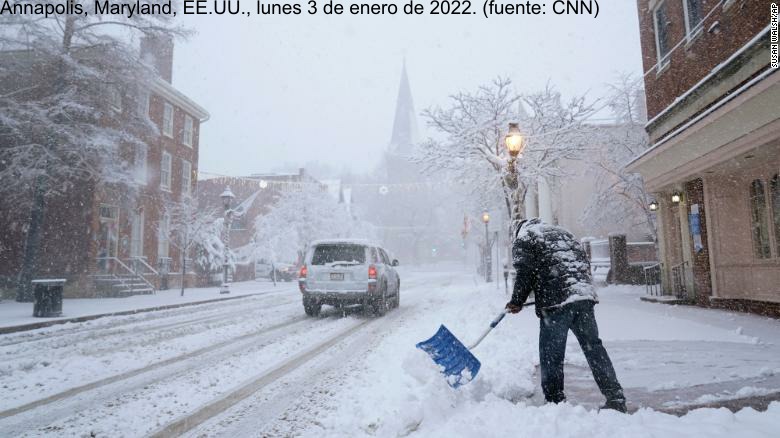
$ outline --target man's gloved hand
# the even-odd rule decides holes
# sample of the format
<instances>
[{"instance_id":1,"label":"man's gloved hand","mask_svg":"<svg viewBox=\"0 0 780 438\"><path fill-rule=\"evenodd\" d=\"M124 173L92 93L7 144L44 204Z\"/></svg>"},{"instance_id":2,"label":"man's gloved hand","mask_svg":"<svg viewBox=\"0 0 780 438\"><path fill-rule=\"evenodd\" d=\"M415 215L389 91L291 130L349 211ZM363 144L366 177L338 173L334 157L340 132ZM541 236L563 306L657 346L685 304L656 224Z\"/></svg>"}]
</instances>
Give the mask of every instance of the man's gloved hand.
<instances>
[{"instance_id":1,"label":"man's gloved hand","mask_svg":"<svg viewBox=\"0 0 780 438\"><path fill-rule=\"evenodd\" d=\"M512 304L514 303L510 302L506 304L506 309L509 313L514 314L518 313L523 309L523 305Z\"/></svg>"}]
</instances>

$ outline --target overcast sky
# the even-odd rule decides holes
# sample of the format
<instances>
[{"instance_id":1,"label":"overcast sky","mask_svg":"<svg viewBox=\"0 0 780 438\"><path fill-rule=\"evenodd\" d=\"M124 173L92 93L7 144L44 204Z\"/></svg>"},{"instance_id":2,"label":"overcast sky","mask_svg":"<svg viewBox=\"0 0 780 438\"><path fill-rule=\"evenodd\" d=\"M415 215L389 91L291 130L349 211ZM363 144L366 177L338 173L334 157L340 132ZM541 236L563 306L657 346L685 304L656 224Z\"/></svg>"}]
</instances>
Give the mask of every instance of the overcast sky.
<instances>
[{"instance_id":1,"label":"overcast sky","mask_svg":"<svg viewBox=\"0 0 780 438\"><path fill-rule=\"evenodd\" d=\"M196 19L187 17L185 22L199 33L175 48L174 85L210 111L211 119L201 127L200 170L235 175L265 172L286 165L301 165L315 161L361 173L372 170L389 141L402 63L405 56L417 113L432 105L445 105L449 94L474 89L500 74L512 78L518 91L532 91L542 87L549 80L566 95L588 92L594 99L604 93L604 84L621 72L642 74L636 2L627 0L601 2L600 17L528 16L494 17L489 19L479 16L350 16L204 17Z\"/></svg>"}]
</instances>

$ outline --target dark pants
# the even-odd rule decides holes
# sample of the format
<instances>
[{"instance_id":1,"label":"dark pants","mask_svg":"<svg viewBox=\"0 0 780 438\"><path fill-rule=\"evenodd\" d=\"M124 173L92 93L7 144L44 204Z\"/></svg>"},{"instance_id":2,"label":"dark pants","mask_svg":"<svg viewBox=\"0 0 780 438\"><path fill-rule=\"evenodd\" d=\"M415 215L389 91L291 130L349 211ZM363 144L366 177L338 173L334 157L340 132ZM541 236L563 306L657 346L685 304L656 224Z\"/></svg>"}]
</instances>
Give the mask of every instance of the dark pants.
<instances>
[{"instance_id":1,"label":"dark pants","mask_svg":"<svg viewBox=\"0 0 780 438\"><path fill-rule=\"evenodd\" d=\"M548 402L558 403L565 400L564 385L564 360L568 330L572 331L576 337L586 358L598 387L607 400L620 400L624 399L622 388L618 381L611 361L598 335L598 329L594 313L594 301L578 301L550 311L543 312L544 318L540 319L539 347L542 387L545 397Z\"/></svg>"}]
</instances>

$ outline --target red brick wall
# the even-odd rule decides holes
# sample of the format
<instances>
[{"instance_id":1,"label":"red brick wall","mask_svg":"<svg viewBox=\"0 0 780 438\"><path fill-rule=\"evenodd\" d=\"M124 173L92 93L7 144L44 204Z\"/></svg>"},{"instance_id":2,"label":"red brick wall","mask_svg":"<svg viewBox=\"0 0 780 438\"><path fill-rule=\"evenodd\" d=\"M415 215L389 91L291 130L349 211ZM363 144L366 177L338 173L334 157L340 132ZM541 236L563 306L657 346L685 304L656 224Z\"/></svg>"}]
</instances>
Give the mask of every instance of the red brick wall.
<instances>
[{"instance_id":1,"label":"red brick wall","mask_svg":"<svg viewBox=\"0 0 780 438\"><path fill-rule=\"evenodd\" d=\"M650 0L638 0L641 45L645 75L648 115L651 119L670 105L678 97L690 89L715 68L748 42L759 32L769 24L770 0L736 0L726 11L720 5L703 24L703 32L686 47L685 42L670 54L670 66L657 75L655 67L658 60L656 48L653 11L649 9ZM684 17L683 0L664 0L667 4L668 18L671 23L669 32L670 49L685 38L686 31ZM715 0L704 0L702 5L703 9L703 16L707 16L719 2ZM719 33L711 33L707 31L715 22L719 22Z\"/></svg>"},{"instance_id":2,"label":"red brick wall","mask_svg":"<svg viewBox=\"0 0 780 438\"><path fill-rule=\"evenodd\" d=\"M701 236L703 248L699 253L694 250L693 236L691 235L690 247L693 251L692 256L692 268L694 280L694 285L697 302L701 305L709 305L709 298L712 294L711 271L709 260L709 251L707 241L707 216L704 202L703 183L702 179L696 179L685 183L686 209L690 216L692 204L698 204L699 208L701 231Z\"/></svg>"},{"instance_id":3,"label":"red brick wall","mask_svg":"<svg viewBox=\"0 0 780 438\"><path fill-rule=\"evenodd\" d=\"M638 263L658 261L656 246L652 244L650 245L638 245L628 241L627 248L627 258L629 263Z\"/></svg>"}]
</instances>

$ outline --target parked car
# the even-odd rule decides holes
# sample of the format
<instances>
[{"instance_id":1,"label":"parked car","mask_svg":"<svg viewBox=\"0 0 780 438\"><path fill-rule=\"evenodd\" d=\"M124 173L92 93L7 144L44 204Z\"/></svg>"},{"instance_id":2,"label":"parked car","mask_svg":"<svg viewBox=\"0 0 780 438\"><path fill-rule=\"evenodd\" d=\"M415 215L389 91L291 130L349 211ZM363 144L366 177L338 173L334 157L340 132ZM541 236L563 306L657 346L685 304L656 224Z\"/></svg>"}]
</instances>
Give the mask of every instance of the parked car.
<instances>
[{"instance_id":1,"label":"parked car","mask_svg":"<svg viewBox=\"0 0 780 438\"><path fill-rule=\"evenodd\" d=\"M277 281L282 280L288 282L295 280L297 278L298 270L297 266L295 264L283 263L275 263L274 267L276 271L276 277Z\"/></svg>"},{"instance_id":2,"label":"parked car","mask_svg":"<svg viewBox=\"0 0 780 438\"><path fill-rule=\"evenodd\" d=\"M307 253L299 272L299 287L302 294L304 310L308 316L316 316L320 313L322 305L329 305L333 306L362 305L366 313L373 312L382 317L389 309L398 307L400 303L400 278L394 267L398 265L398 261L389 257L386 250L375 244L366 241L336 239L314 241Z\"/></svg>"},{"instance_id":3,"label":"parked car","mask_svg":"<svg viewBox=\"0 0 780 438\"><path fill-rule=\"evenodd\" d=\"M274 271L276 272L276 281L294 281L297 277L298 269L295 264L278 262L274 263L271 263L264 260L255 261L255 279L262 278L273 279Z\"/></svg>"}]
</instances>

